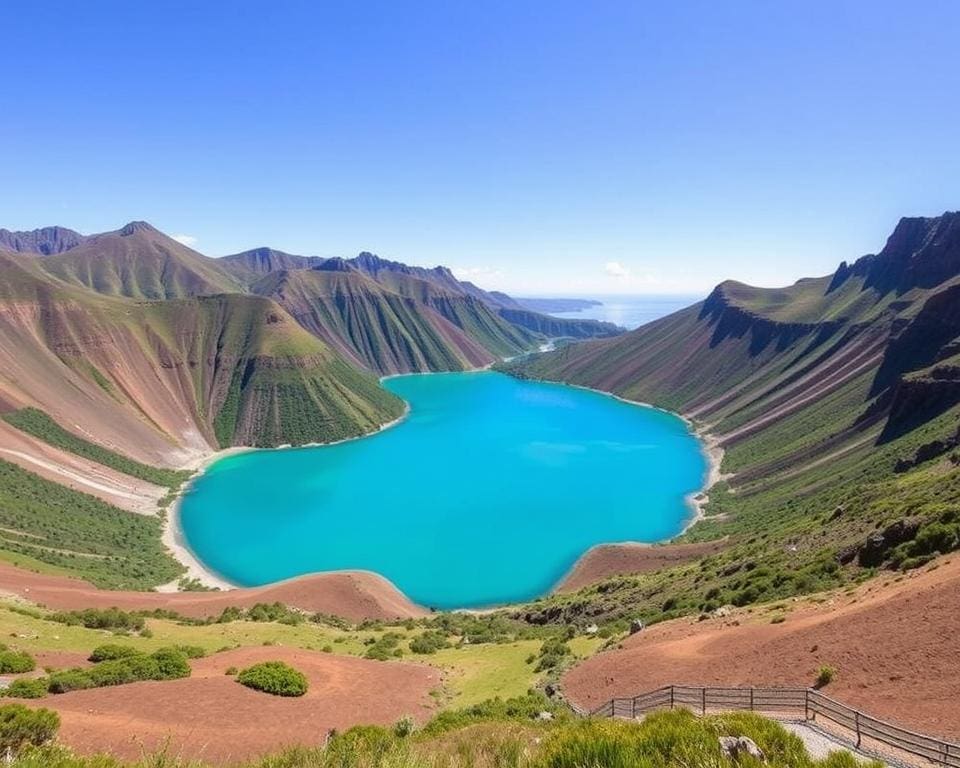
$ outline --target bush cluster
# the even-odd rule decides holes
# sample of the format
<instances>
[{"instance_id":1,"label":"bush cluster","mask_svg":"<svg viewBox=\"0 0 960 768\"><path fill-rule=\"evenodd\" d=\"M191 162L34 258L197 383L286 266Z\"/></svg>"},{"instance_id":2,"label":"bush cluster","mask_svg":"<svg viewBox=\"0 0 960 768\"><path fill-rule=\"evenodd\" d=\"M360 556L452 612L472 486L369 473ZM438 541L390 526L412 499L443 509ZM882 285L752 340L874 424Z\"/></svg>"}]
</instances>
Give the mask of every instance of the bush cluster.
<instances>
[{"instance_id":1,"label":"bush cluster","mask_svg":"<svg viewBox=\"0 0 960 768\"><path fill-rule=\"evenodd\" d=\"M52 740L59 729L60 719L58 714L46 709L31 709L19 704L11 704L0 707L0 753L9 752L15 755L28 745L40 746Z\"/></svg>"},{"instance_id":2,"label":"bush cluster","mask_svg":"<svg viewBox=\"0 0 960 768\"><path fill-rule=\"evenodd\" d=\"M114 644L105 644L94 648L87 660L96 663L126 658L140 654L140 651L133 647Z\"/></svg>"},{"instance_id":3,"label":"bush cluster","mask_svg":"<svg viewBox=\"0 0 960 768\"><path fill-rule=\"evenodd\" d=\"M48 677L29 681L17 681L20 685L11 685L7 692L8 696L22 698L40 698L44 693L61 694L76 690L113 686L148 680L169 680L189 677L191 672L187 657L181 650L173 647L162 648L149 655L128 647L116 645L104 645L95 649L89 658L96 663L93 667L86 669L77 668L51 672Z\"/></svg>"},{"instance_id":4,"label":"bush cluster","mask_svg":"<svg viewBox=\"0 0 960 768\"><path fill-rule=\"evenodd\" d=\"M378 638L369 638L367 642L369 646L364 656L369 659L384 661L394 658L400 658L403 654L403 650L398 646L403 636L395 632L386 632Z\"/></svg>"},{"instance_id":5,"label":"bush cluster","mask_svg":"<svg viewBox=\"0 0 960 768\"><path fill-rule=\"evenodd\" d=\"M82 626L89 629L101 629L140 632L145 628L145 618L141 615L114 608L107 609L87 609L80 611L63 611L52 614L50 620L73 626Z\"/></svg>"},{"instance_id":6,"label":"bush cluster","mask_svg":"<svg viewBox=\"0 0 960 768\"><path fill-rule=\"evenodd\" d=\"M409 645L411 652L418 654L432 654L449 646L446 634L438 630L428 630L423 633L412 640Z\"/></svg>"},{"instance_id":7,"label":"bush cluster","mask_svg":"<svg viewBox=\"0 0 960 768\"><path fill-rule=\"evenodd\" d=\"M0 674L19 674L33 671L36 667L36 663L34 659L30 654L20 651L10 650L6 645L0 644Z\"/></svg>"},{"instance_id":8,"label":"bush cluster","mask_svg":"<svg viewBox=\"0 0 960 768\"><path fill-rule=\"evenodd\" d=\"M295 697L304 695L308 689L308 680L302 673L283 662L277 661L270 661L257 664L243 670L237 675L237 681L247 687L277 696Z\"/></svg>"},{"instance_id":9,"label":"bush cluster","mask_svg":"<svg viewBox=\"0 0 960 768\"><path fill-rule=\"evenodd\" d=\"M234 606L230 606L224 609L216 621L220 623L230 623L236 621L245 620L257 622L276 622L293 626L298 625L306 621L307 617L303 612L289 607L279 602L272 603L257 603L247 609Z\"/></svg>"},{"instance_id":10,"label":"bush cluster","mask_svg":"<svg viewBox=\"0 0 960 768\"><path fill-rule=\"evenodd\" d=\"M20 678L11 682L5 692L8 697L24 699L33 699L45 697L48 691L47 682L43 679Z\"/></svg>"},{"instance_id":11,"label":"bush cluster","mask_svg":"<svg viewBox=\"0 0 960 768\"><path fill-rule=\"evenodd\" d=\"M960 547L960 512L950 509L942 513L938 518L928 521L919 528L913 540L901 544L894 549L890 561L891 567L909 570L922 566L937 556L951 552Z\"/></svg>"}]
</instances>

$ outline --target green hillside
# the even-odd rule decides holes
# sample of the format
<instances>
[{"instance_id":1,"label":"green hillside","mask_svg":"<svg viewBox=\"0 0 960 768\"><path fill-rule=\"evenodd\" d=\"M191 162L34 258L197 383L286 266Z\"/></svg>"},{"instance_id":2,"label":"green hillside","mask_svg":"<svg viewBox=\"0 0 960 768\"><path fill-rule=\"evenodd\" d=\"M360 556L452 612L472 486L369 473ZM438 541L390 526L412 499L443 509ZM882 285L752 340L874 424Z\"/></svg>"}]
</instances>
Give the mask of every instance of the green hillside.
<instances>
[{"instance_id":1,"label":"green hillside","mask_svg":"<svg viewBox=\"0 0 960 768\"><path fill-rule=\"evenodd\" d=\"M402 401L382 389L375 377L352 366L268 298L241 294L224 294L157 301L143 301L104 295L59 280L27 257L8 255L0 265L0 297L18 300L21 311L0 317L4 332L0 342L0 400L17 404L1 410L21 410L26 405L45 412L59 425L70 425L69 431L12 415L17 426L61 447L147 480L137 465L151 467L174 464L179 451L239 444L265 446L336 440L367 433L402 414ZM117 465L117 452L135 462L123 468ZM103 442L115 447L112 456L99 445Z\"/></svg>"},{"instance_id":2,"label":"green hillside","mask_svg":"<svg viewBox=\"0 0 960 768\"><path fill-rule=\"evenodd\" d=\"M0 551L4 560L24 567L74 575L103 588L120 589L147 589L176 579L184 568L168 554L160 541L161 523L160 518L125 512L95 498L51 482L0 459Z\"/></svg>"},{"instance_id":3,"label":"green hillside","mask_svg":"<svg viewBox=\"0 0 960 768\"><path fill-rule=\"evenodd\" d=\"M307 269L272 272L255 284L252 289L259 294L272 297L286 308L301 325L362 366L383 374L420 371L463 370L489 364L498 358L530 349L535 343L534 336L504 321L486 305L472 297L464 296L408 275L391 274L386 286L341 262L344 268Z\"/></svg>"},{"instance_id":4,"label":"green hillside","mask_svg":"<svg viewBox=\"0 0 960 768\"><path fill-rule=\"evenodd\" d=\"M842 267L833 275L774 290L724 282L703 302L614 339L584 342L506 366L514 375L575 383L681 412L725 451L721 470L727 477L711 490L706 519L684 536L684 541L729 537L725 551L694 565L659 574L628 579L577 596L551 598L527 612L531 621L550 615L560 620L590 609L611 620L635 612L649 619L792 595L859 579L874 565L921 561L933 551L908 543L931 525L951 525L960 486L960 461L951 452L960 434L960 372L953 363L960 326L955 284L960 271L960 215L950 213L936 219L903 220L881 253ZM860 552L871 538L895 523L904 526L900 534L889 532L880 560L867 566Z\"/></svg>"},{"instance_id":5,"label":"green hillside","mask_svg":"<svg viewBox=\"0 0 960 768\"><path fill-rule=\"evenodd\" d=\"M40 265L44 270L68 283L85 287L102 294L142 299L165 299L241 291L240 283L219 265L216 260L207 258L158 231L145 222L133 222L117 231L85 238L80 244L62 253L40 259Z\"/></svg>"}]
</instances>

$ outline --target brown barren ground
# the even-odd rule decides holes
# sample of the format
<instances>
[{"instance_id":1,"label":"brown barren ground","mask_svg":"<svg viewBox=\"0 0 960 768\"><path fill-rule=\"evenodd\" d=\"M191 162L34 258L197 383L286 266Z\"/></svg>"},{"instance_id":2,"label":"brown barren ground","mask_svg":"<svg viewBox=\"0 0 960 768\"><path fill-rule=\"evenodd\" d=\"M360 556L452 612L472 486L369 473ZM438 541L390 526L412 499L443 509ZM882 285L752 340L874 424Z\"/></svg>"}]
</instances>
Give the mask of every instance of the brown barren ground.
<instances>
[{"instance_id":1,"label":"brown barren ground","mask_svg":"<svg viewBox=\"0 0 960 768\"><path fill-rule=\"evenodd\" d=\"M427 611L413 603L381 576L367 572L334 572L303 577L263 587L215 592L158 593L101 590L83 581L73 578L35 573L0 562L0 594L6 594L56 610L117 607L126 610L170 609L193 619L219 615L228 606L250 607L256 603L277 601L306 611L333 614L350 620L407 618L427 615Z\"/></svg>"},{"instance_id":2,"label":"brown barren ground","mask_svg":"<svg viewBox=\"0 0 960 768\"><path fill-rule=\"evenodd\" d=\"M790 611L784 623L769 623L779 611L767 608L737 611L730 616L702 621L683 619L656 625L625 640L619 649L601 653L572 668L563 679L564 693L579 705L592 708L616 696L630 696L668 684L768 686L811 686L821 665L831 665L837 670L835 679L823 692L870 714L925 733L954 740L960 737L960 707L957 703L960 670L960 556L940 560L939 566L902 577L882 576L851 593L831 593L823 603L807 600L784 603Z\"/></svg>"},{"instance_id":3,"label":"brown barren ground","mask_svg":"<svg viewBox=\"0 0 960 768\"><path fill-rule=\"evenodd\" d=\"M82 754L107 753L129 760L167 748L168 754L220 764L248 759L296 745L320 746L331 729L343 730L357 724L391 724L408 714L421 723L432 714L431 690L441 684L441 672L426 665L397 662L383 662L287 648L267 647L231 650L192 662L192 678L165 682L145 682L51 696L36 704L55 709L63 718L59 740ZM282 660L300 670L309 678L310 688L305 696L297 698L278 697L248 689L224 672L229 667L243 668L267 660Z\"/></svg>"},{"instance_id":4,"label":"brown barren ground","mask_svg":"<svg viewBox=\"0 0 960 768\"><path fill-rule=\"evenodd\" d=\"M657 570L692 561L719 551L726 543L722 541L687 544L671 544L656 546L637 543L621 544L604 544L593 547L584 554L554 590L559 593L576 591L591 584L612 576L638 574Z\"/></svg>"}]
</instances>

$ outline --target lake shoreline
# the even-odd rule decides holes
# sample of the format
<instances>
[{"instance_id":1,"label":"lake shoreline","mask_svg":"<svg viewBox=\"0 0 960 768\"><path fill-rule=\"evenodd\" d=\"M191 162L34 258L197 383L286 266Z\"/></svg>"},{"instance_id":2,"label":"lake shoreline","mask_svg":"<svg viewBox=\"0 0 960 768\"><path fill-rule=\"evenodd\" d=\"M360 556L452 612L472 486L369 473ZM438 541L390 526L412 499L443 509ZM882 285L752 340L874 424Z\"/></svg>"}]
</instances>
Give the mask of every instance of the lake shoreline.
<instances>
[{"instance_id":1,"label":"lake shoreline","mask_svg":"<svg viewBox=\"0 0 960 768\"><path fill-rule=\"evenodd\" d=\"M657 542L620 541L598 543L585 550L568 569L544 595L556 594L578 569L582 568L587 558L595 558L598 552L637 550L632 559L648 559L644 552L651 550L661 551L702 519L710 488L721 478L720 467L724 452L711 434L697 428L692 421L684 415L598 389L560 382L530 380L543 383L589 391L630 405L653 409L681 419L696 439L706 463L703 484L700 490L687 494L683 500L691 514L679 532ZM169 509L164 522L162 540L175 559L186 568L185 578L193 579L206 587L225 591L249 588L231 581L208 566L191 550L183 531L181 517L181 502L193 483L210 466L223 458L257 450L288 450L293 448L324 447L373 436L403 422L410 415L410 404L405 401L404 414L369 433L329 443L313 443L300 446L278 446L273 448L233 447L213 452L193 463L194 474L182 487ZM382 381L400 376L460 373L482 373L490 370L490 366L467 371L453 372L426 372L419 374L393 374L381 377ZM480 612L495 610L517 603L500 603L476 608L453 609ZM179 579L156 589L163 592L179 592ZM329 572L319 571L294 577L290 581Z\"/></svg>"}]
</instances>

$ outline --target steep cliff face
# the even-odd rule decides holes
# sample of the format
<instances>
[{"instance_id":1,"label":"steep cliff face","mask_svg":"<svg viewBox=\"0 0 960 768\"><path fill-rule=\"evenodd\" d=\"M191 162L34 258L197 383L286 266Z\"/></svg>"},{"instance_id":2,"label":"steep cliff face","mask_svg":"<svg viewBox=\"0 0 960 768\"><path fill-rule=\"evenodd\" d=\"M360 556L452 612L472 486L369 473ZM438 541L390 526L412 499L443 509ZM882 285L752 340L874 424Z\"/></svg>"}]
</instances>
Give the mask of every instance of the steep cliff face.
<instances>
[{"instance_id":1,"label":"steep cliff face","mask_svg":"<svg viewBox=\"0 0 960 768\"><path fill-rule=\"evenodd\" d=\"M750 472L757 477L791 467L794 471L835 451L852 450L851 446L884 443L956 405L954 370L943 362L960 350L960 215L947 214L935 219L903 219L880 253L841 267L833 276L803 280L785 289L761 289L730 281L719 285L705 301L617 338L578 344L512 366L516 374L566 381L599 388L681 411L707 426L735 456L749 453Z\"/></svg>"},{"instance_id":2,"label":"steep cliff face","mask_svg":"<svg viewBox=\"0 0 960 768\"><path fill-rule=\"evenodd\" d=\"M831 285L835 288L851 277L861 277L865 287L875 289L881 293L894 292L901 294L915 288L933 288L960 274L960 213L948 212L939 217L923 218L902 218L879 254L862 257L849 267L844 262L838 270Z\"/></svg>"},{"instance_id":3,"label":"steep cliff face","mask_svg":"<svg viewBox=\"0 0 960 768\"><path fill-rule=\"evenodd\" d=\"M600 338L616 336L623 333L623 329L611 323L587 319L583 320L557 318L534 311L521 308L502 307L498 311L499 316L515 325L550 338L570 338L577 339Z\"/></svg>"},{"instance_id":4,"label":"steep cliff face","mask_svg":"<svg viewBox=\"0 0 960 768\"><path fill-rule=\"evenodd\" d=\"M531 342L516 336L510 327L498 321L486 307L464 297L452 296L416 278L405 277L406 289L403 294L387 289L340 260L332 260L340 267L277 272L268 276L254 286L255 292L273 298L287 309L300 324L357 364L382 374L468 369L492 363L495 358L494 349L518 349Z\"/></svg>"}]
</instances>

